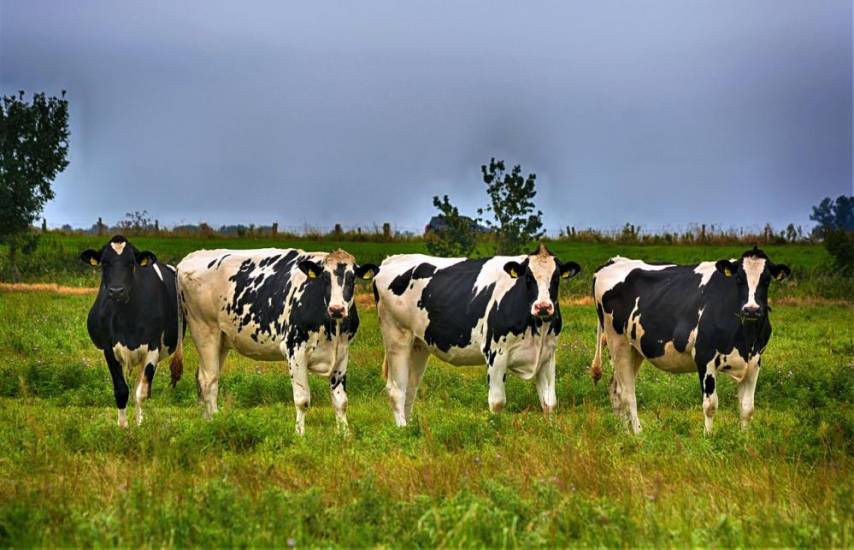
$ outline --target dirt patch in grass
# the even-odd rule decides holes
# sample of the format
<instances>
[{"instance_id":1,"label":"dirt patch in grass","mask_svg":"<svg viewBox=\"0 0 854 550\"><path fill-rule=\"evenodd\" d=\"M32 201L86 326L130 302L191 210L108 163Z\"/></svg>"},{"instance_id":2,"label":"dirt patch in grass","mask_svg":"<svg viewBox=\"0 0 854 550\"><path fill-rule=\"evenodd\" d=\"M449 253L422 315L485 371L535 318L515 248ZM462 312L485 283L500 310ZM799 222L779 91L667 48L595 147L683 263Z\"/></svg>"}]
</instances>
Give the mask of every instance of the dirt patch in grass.
<instances>
[{"instance_id":1,"label":"dirt patch in grass","mask_svg":"<svg viewBox=\"0 0 854 550\"><path fill-rule=\"evenodd\" d=\"M46 292L64 295L93 295L98 293L98 287L76 287L64 286L52 283L0 283L0 292Z\"/></svg>"}]
</instances>

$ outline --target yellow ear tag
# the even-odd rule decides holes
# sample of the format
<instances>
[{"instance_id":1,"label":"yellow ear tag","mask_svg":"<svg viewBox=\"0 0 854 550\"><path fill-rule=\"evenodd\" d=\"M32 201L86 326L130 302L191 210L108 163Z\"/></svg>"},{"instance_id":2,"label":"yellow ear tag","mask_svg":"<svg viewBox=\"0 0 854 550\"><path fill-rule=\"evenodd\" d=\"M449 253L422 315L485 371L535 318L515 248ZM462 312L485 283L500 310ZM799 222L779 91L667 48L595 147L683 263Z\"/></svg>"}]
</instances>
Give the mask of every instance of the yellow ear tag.
<instances>
[{"instance_id":1,"label":"yellow ear tag","mask_svg":"<svg viewBox=\"0 0 854 550\"><path fill-rule=\"evenodd\" d=\"M139 262L140 266L144 267L148 265L149 261L148 258L144 258Z\"/></svg>"},{"instance_id":2,"label":"yellow ear tag","mask_svg":"<svg viewBox=\"0 0 854 550\"><path fill-rule=\"evenodd\" d=\"M568 279L570 276L570 272L568 271L563 273L562 272L561 277L563 279Z\"/></svg>"},{"instance_id":3,"label":"yellow ear tag","mask_svg":"<svg viewBox=\"0 0 854 550\"><path fill-rule=\"evenodd\" d=\"M510 276L513 278L518 278L518 274L515 269L511 269L510 272Z\"/></svg>"},{"instance_id":4,"label":"yellow ear tag","mask_svg":"<svg viewBox=\"0 0 854 550\"><path fill-rule=\"evenodd\" d=\"M781 269L781 271L779 271L775 278L779 281L783 280L784 276L784 273Z\"/></svg>"},{"instance_id":5,"label":"yellow ear tag","mask_svg":"<svg viewBox=\"0 0 854 550\"><path fill-rule=\"evenodd\" d=\"M732 275L732 271L728 268L724 268L724 275L727 277L731 277Z\"/></svg>"},{"instance_id":6,"label":"yellow ear tag","mask_svg":"<svg viewBox=\"0 0 854 550\"><path fill-rule=\"evenodd\" d=\"M370 270L366 272L365 272L362 277L363 280L370 280L373 276L373 272L374 271Z\"/></svg>"},{"instance_id":7,"label":"yellow ear tag","mask_svg":"<svg viewBox=\"0 0 854 550\"><path fill-rule=\"evenodd\" d=\"M307 274L308 278L309 278L313 279L317 277L317 274L312 270L308 270Z\"/></svg>"},{"instance_id":8,"label":"yellow ear tag","mask_svg":"<svg viewBox=\"0 0 854 550\"><path fill-rule=\"evenodd\" d=\"M98 265L98 261L93 257L91 258L90 258L89 262L92 266L96 266Z\"/></svg>"}]
</instances>

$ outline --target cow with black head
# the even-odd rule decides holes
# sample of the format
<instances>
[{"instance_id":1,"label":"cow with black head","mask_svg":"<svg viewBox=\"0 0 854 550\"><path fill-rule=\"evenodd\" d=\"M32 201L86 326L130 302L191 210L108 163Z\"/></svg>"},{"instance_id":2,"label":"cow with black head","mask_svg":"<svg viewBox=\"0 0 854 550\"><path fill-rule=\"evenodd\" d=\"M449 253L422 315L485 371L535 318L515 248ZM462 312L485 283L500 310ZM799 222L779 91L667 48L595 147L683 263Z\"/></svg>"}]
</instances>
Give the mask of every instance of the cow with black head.
<instances>
[{"instance_id":1,"label":"cow with black head","mask_svg":"<svg viewBox=\"0 0 854 550\"><path fill-rule=\"evenodd\" d=\"M199 393L208 417L218 411L217 398L220 373L228 351L233 349L242 355L260 360L287 360L291 377L296 415L296 432L303 435L305 414L310 404L308 372L329 377L331 397L339 428L347 432L347 409L346 377L350 341L355 337L360 322L355 302L355 284L357 280L370 280L380 269L374 264L357 264L353 256L341 250L329 253L286 249L234 250L198 250L184 258L178 265L179 288L190 332L200 354L200 363L197 375Z\"/></svg>"},{"instance_id":2,"label":"cow with black head","mask_svg":"<svg viewBox=\"0 0 854 550\"><path fill-rule=\"evenodd\" d=\"M658 368L673 373L698 372L702 395L706 434L711 432L717 407L716 376L722 372L738 381L738 393L742 426L746 427L754 411L754 394L763 352L771 336L768 299L770 282L784 280L791 271L786 265L773 263L763 251L755 247L736 259L704 262L694 265L650 264L616 256L595 273L593 291L599 319L596 350L591 369L594 380L601 378L602 345L606 343L614 365L614 376L610 385L610 395L615 411L627 417L634 432L640 431L635 394L635 381L641 362L646 359Z\"/></svg>"},{"instance_id":3,"label":"cow with black head","mask_svg":"<svg viewBox=\"0 0 854 550\"><path fill-rule=\"evenodd\" d=\"M153 380L158 363L172 356L171 370L173 387L181 375L183 355L181 345L183 329L176 288L175 267L160 263L152 252L138 250L125 237L118 235L98 250L89 249L82 252L80 258L85 264L101 268L101 282L96 300L89 313L87 325L91 341L103 352L112 378L118 414L118 426L128 427L126 409L130 393L124 374L131 376L138 367L139 375L135 393L137 423L141 424L143 417L143 403L150 395Z\"/></svg>"},{"instance_id":4,"label":"cow with black head","mask_svg":"<svg viewBox=\"0 0 854 550\"><path fill-rule=\"evenodd\" d=\"M443 258L415 254L391 256L382 263L380 274L373 282L386 355L383 370L396 424L403 427L410 418L415 397L429 356L433 355L453 365L487 365L488 404L491 411L500 412L506 401L504 384L507 370L525 379L535 378L541 405L546 415L556 407L555 378L555 350L562 323L558 299L559 281L573 277L581 271L577 262L559 260L541 244L533 253L517 256L497 256L485 259Z\"/></svg>"}]
</instances>

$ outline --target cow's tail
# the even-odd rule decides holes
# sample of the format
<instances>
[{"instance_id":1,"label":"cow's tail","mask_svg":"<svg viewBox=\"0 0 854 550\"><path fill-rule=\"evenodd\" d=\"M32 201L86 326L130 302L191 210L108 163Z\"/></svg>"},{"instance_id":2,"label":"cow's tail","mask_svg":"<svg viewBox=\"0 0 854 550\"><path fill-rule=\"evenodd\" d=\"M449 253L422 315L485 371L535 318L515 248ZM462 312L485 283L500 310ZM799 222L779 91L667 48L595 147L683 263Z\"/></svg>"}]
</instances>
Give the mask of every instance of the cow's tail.
<instances>
[{"instance_id":1,"label":"cow's tail","mask_svg":"<svg viewBox=\"0 0 854 550\"><path fill-rule=\"evenodd\" d=\"M185 328L181 286L180 285L180 278L176 269L175 277L175 281L177 309L177 341L175 351L170 364L171 382L171 386L174 388L183 375L183 339Z\"/></svg>"},{"instance_id":2,"label":"cow's tail","mask_svg":"<svg viewBox=\"0 0 854 550\"><path fill-rule=\"evenodd\" d=\"M600 380L602 376L602 348L606 341L603 324L599 321L597 324L597 329L595 353L591 365L591 374L594 384Z\"/></svg>"}]
</instances>

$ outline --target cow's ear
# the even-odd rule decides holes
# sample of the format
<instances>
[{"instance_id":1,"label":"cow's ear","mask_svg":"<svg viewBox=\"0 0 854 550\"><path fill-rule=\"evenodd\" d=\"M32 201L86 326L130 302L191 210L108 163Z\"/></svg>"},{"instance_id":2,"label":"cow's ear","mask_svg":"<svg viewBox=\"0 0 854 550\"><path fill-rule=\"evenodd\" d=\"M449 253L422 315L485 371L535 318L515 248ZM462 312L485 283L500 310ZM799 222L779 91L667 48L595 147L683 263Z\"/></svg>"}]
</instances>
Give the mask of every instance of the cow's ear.
<instances>
[{"instance_id":1,"label":"cow's ear","mask_svg":"<svg viewBox=\"0 0 854 550\"><path fill-rule=\"evenodd\" d=\"M504 265L504 269L511 278L518 278L524 271L521 265L517 262L513 261L509 261Z\"/></svg>"},{"instance_id":2,"label":"cow's ear","mask_svg":"<svg viewBox=\"0 0 854 550\"><path fill-rule=\"evenodd\" d=\"M298 268L310 279L317 278L321 273L322 269L317 263L310 260L303 260L298 264Z\"/></svg>"},{"instance_id":3,"label":"cow's ear","mask_svg":"<svg viewBox=\"0 0 854 550\"><path fill-rule=\"evenodd\" d=\"M719 260L715 265L717 270L722 273L726 277L731 277L737 270L737 266L732 262L728 260Z\"/></svg>"},{"instance_id":4,"label":"cow's ear","mask_svg":"<svg viewBox=\"0 0 854 550\"><path fill-rule=\"evenodd\" d=\"M790 275L791 271L787 265L783 264L777 264L775 265L771 265L770 268L771 273L775 280L780 281L784 280Z\"/></svg>"},{"instance_id":5,"label":"cow's ear","mask_svg":"<svg viewBox=\"0 0 854 550\"><path fill-rule=\"evenodd\" d=\"M560 276L563 279L570 279L577 275L582 270L579 264L573 261L565 262L559 262Z\"/></svg>"},{"instance_id":6,"label":"cow's ear","mask_svg":"<svg viewBox=\"0 0 854 550\"><path fill-rule=\"evenodd\" d=\"M81 261L87 264L92 266L96 266L100 265L101 255L100 251L98 251L91 249L87 249L81 253L80 257Z\"/></svg>"},{"instance_id":7,"label":"cow's ear","mask_svg":"<svg viewBox=\"0 0 854 550\"><path fill-rule=\"evenodd\" d=\"M355 275L359 278L365 280L370 280L374 277L379 273L379 267L374 264L367 263L369 264L363 264L355 266Z\"/></svg>"},{"instance_id":8,"label":"cow's ear","mask_svg":"<svg viewBox=\"0 0 854 550\"><path fill-rule=\"evenodd\" d=\"M145 267L153 264L157 261L156 257L153 252L147 251L143 251L141 252L136 252L135 257L137 262L141 267Z\"/></svg>"}]
</instances>

